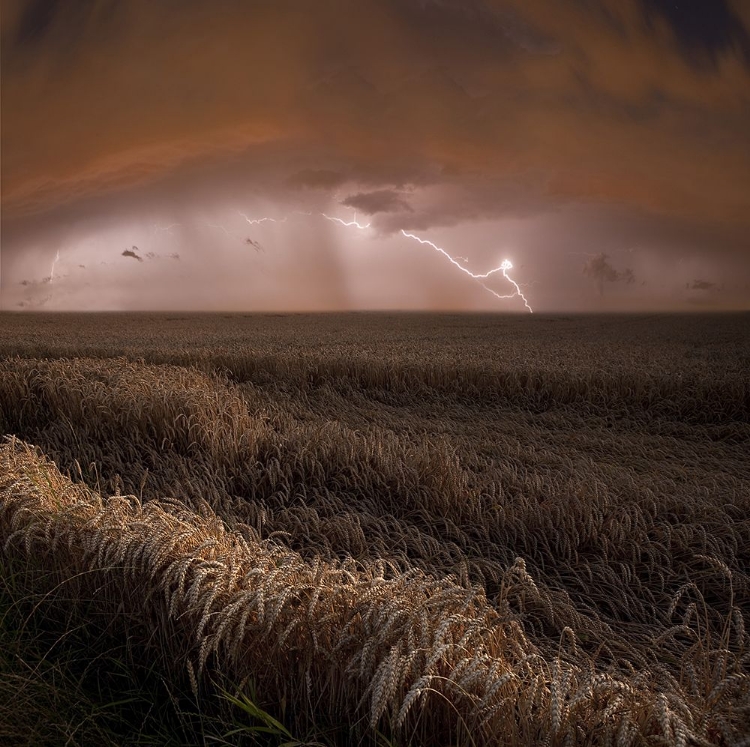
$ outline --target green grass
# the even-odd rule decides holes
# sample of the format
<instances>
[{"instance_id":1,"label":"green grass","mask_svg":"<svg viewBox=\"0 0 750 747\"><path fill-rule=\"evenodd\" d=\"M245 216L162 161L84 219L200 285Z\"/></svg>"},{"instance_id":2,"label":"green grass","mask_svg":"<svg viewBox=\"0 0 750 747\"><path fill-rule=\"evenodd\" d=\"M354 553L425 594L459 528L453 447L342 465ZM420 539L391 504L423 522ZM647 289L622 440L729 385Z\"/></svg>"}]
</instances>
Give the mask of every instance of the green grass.
<instances>
[{"instance_id":1,"label":"green grass","mask_svg":"<svg viewBox=\"0 0 750 747\"><path fill-rule=\"evenodd\" d=\"M187 743L175 727L178 721L168 693L156 674L133 656L123 630L117 630L117 620L110 620L101 629L101 621L70 613L70 609L81 610L81 599L73 607L67 603L64 585L48 588L48 571L5 557L0 566L0 743L19 745L146 745Z\"/></svg>"}]
</instances>

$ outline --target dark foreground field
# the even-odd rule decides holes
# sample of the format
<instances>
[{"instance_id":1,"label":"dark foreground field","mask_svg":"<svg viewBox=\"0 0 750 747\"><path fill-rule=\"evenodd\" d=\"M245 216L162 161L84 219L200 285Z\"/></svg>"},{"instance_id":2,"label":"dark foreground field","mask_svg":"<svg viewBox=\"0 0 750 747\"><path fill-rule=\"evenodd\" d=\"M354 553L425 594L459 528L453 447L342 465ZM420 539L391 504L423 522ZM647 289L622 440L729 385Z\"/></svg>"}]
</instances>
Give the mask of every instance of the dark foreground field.
<instances>
[{"instance_id":1,"label":"dark foreground field","mask_svg":"<svg viewBox=\"0 0 750 747\"><path fill-rule=\"evenodd\" d=\"M749 745L750 724L750 316L524 318L456 315L204 316L176 315L0 316L0 431L11 436L0 449L0 744L278 744L299 739L327 744L460 745Z\"/></svg>"}]
</instances>

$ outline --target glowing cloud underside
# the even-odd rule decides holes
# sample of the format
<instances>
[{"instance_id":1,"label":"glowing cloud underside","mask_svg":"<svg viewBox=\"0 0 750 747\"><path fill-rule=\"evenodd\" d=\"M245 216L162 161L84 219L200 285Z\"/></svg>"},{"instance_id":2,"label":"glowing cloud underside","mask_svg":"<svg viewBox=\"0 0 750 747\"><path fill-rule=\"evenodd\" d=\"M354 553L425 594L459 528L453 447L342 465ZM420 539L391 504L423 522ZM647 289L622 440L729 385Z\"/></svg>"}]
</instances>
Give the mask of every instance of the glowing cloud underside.
<instances>
[{"instance_id":1,"label":"glowing cloud underside","mask_svg":"<svg viewBox=\"0 0 750 747\"><path fill-rule=\"evenodd\" d=\"M522 300L527 310L533 314L533 310L518 284L507 272L513 268L512 262L506 258L499 266L484 273L474 273L461 263L468 263L468 258L463 256L454 257L441 247L429 240L401 229L401 235L422 245L428 246L446 258L457 270L473 279L485 290L499 300L507 300L518 297ZM364 231L370 228L371 223L360 223L355 214L354 219L349 221L320 212L319 217L343 227ZM513 293L501 294L489 287L484 281L497 274L502 274L503 278L513 286ZM260 225L267 222L274 223L286 223L289 217L277 218L267 216L252 218L238 210L239 215L250 225ZM248 240L223 225L202 221L205 226L223 233L226 237L247 242ZM152 225L152 233L166 232L171 234L172 229L183 224L174 223L164 226ZM60 251L58 250L52 263L48 282L54 281L56 265L60 260ZM294 211L298 215L311 216L312 212Z\"/></svg>"},{"instance_id":2,"label":"glowing cloud underside","mask_svg":"<svg viewBox=\"0 0 750 747\"><path fill-rule=\"evenodd\" d=\"M455 258L441 247L430 241L401 229L403 236L430 247L444 256L453 266L479 283L482 288L500 300L507 300L517 297L521 299L529 312L533 314L533 310L517 282L509 276L508 271L513 268L512 262L506 258L498 267L492 269L485 273L473 273L461 263L469 260L465 257ZM509 294L502 295L488 286L483 281L499 273L513 286L514 292ZM350 221L323 213L319 213L321 217L329 221L348 228L353 228L362 231L371 227L370 223L363 224L358 221L355 214L354 219ZM288 218L278 219L270 217L251 218L244 213L239 212L249 225L258 225L265 222L285 223ZM310 213L297 212L302 215L310 215Z\"/></svg>"},{"instance_id":3,"label":"glowing cloud underside","mask_svg":"<svg viewBox=\"0 0 750 747\"><path fill-rule=\"evenodd\" d=\"M529 312L533 314L533 310L517 282L508 275L508 271L513 268L512 262L506 259L497 267L485 273L478 274L472 272L460 263L469 261L464 257L455 258L442 248L432 242L401 229L401 234L406 237L428 246L437 251L449 260L451 264L476 281L488 292L500 300L505 300L518 297L522 300ZM482 280L486 279L497 273L502 273L503 277L514 287L514 293L502 295L487 286ZM322 213L320 215L327 220L337 223L345 227L353 227L359 230L364 230L370 227L370 223L362 224L357 221L356 216L353 221L348 221Z\"/></svg>"}]
</instances>

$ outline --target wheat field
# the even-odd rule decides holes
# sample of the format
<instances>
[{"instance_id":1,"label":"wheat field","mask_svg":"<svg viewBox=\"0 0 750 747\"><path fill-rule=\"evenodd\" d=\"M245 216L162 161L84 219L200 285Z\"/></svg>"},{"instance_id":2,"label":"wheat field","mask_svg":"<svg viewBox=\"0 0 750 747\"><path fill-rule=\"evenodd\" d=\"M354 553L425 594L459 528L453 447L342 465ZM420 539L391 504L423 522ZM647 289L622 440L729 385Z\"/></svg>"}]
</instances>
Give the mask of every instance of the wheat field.
<instances>
[{"instance_id":1,"label":"wheat field","mask_svg":"<svg viewBox=\"0 0 750 747\"><path fill-rule=\"evenodd\" d=\"M97 672L98 685L114 703L119 681L144 661L178 727L157 739L142 730L111 735L112 743L247 744L532 745L750 745L750 316L546 317L395 314L305 315L40 315L0 315L0 523L3 639L15 641L14 655L0 654L0 742L79 745L106 716L99 710L51 729L37 693L42 681L55 704L74 668ZM27 663L42 634L17 638L34 620L52 641L41 665ZM74 664L49 667L67 641L90 635Z\"/></svg>"}]
</instances>

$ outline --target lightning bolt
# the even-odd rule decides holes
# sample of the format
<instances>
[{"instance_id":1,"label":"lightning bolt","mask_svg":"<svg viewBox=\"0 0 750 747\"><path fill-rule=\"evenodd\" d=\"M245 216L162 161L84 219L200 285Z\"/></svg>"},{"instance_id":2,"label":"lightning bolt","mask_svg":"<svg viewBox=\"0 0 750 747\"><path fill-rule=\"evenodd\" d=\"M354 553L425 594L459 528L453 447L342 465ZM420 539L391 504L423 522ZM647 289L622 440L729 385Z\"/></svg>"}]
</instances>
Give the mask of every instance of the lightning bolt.
<instances>
[{"instance_id":1,"label":"lightning bolt","mask_svg":"<svg viewBox=\"0 0 750 747\"><path fill-rule=\"evenodd\" d=\"M54 260L52 261L49 279L50 284L54 280L55 268L60 259L60 252L58 248Z\"/></svg>"},{"instance_id":2,"label":"lightning bolt","mask_svg":"<svg viewBox=\"0 0 750 747\"><path fill-rule=\"evenodd\" d=\"M364 230L370 227L372 225L370 223L364 224L360 224L356 219L356 213L354 219L354 220L347 222L340 218L329 216L324 213L320 213L320 215L331 222L335 222L343 226L348 227L355 227L360 230Z\"/></svg>"},{"instance_id":3,"label":"lightning bolt","mask_svg":"<svg viewBox=\"0 0 750 747\"><path fill-rule=\"evenodd\" d=\"M238 211L239 215L243 217L249 225L257 225L261 224L265 222L282 223L287 223L287 216L282 219L277 219L269 217L264 217L257 219L253 219L249 218L249 216L242 212Z\"/></svg>"},{"instance_id":4,"label":"lightning bolt","mask_svg":"<svg viewBox=\"0 0 750 747\"><path fill-rule=\"evenodd\" d=\"M211 223L207 221L203 221L204 225L213 229L218 230L223 232L227 237L242 241L245 239L238 234L229 230L223 225Z\"/></svg>"},{"instance_id":5,"label":"lightning bolt","mask_svg":"<svg viewBox=\"0 0 750 747\"><path fill-rule=\"evenodd\" d=\"M153 233L162 232L166 232L171 234L173 228L182 224L178 223L173 223L166 226L161 227L156 224L153 225Z\"/></svg>"},{"instance_id":6,"label":"lightning bolt","mask_svg":"<svg viewBox=\"0 0 750 747\"><path fill-rule=\"evenodd\" d=\"M519 284L508 275L507 270L513 269L512 263L507 259L503 261L501 267L504 278L513 285L516 290L515 295L519 296L530 313L534 312L521 290Z\"/></svg>"},{"instance_id":7,"label":"lightning bolt","mask_svg":"<svg viewBox=\"0 0 750 747\"><path fill-rule=\"evenodd\" d=\"M401 234L406 237L416 241L423 245L427 245L447 258L453 266L475 280L479 281L482 286L496 297L500 299L509 299L517 296L521 298L525 306L531 314L533 310L521 290L517 282L512 279L508 274L508 270L513 268L512 262L506 258L498 267L492 269L485 273L474 273L460 263L457 259L453 257L446 251L431 241L422 238L405 230L401 230ZM500 272L506 280L512 284L515 289L515 293L508 295L501 295L494 291L481 281L488 278Z\"/></svg>"},{"instance_id":8,"label":"lightning bolt","mask_svg":"<svg viewBox=\"0 0 750 747\"><path fill-rule=\"evenodd\" d=\"M509 275L509 271L513 269L513 263L505 258L500 265L483 273L476 273L464 266L470 260L464 256L453 256L447 251L433 242L405 230L400 230L403 236L431 248L442 255L457 269L477 282L485 290L500 300L508 300L516 297L520 298L528 312L533 314L533 309L518 283ZM347 228L353 228L363 231L371 227L371 223L360 223L355 212L353 220L347 220L321 212L319 216L330 222L335 223ZM497 274L502 274L503 278L513 287L513 292L508 294L500 294L483 282ZM275 218L268 216L253 218L241 211L236 211L250 225L260 225L267 222L274 223L285 223L289 220L287 215L282 218ZM238 239L243 238L219 224L204 222L209 227L221 231L228 237ZM296 210L294 214L309 216L313 213ZM172 224L160 230L169 231L177 224Z\"/></svg>"}]
</instances>

